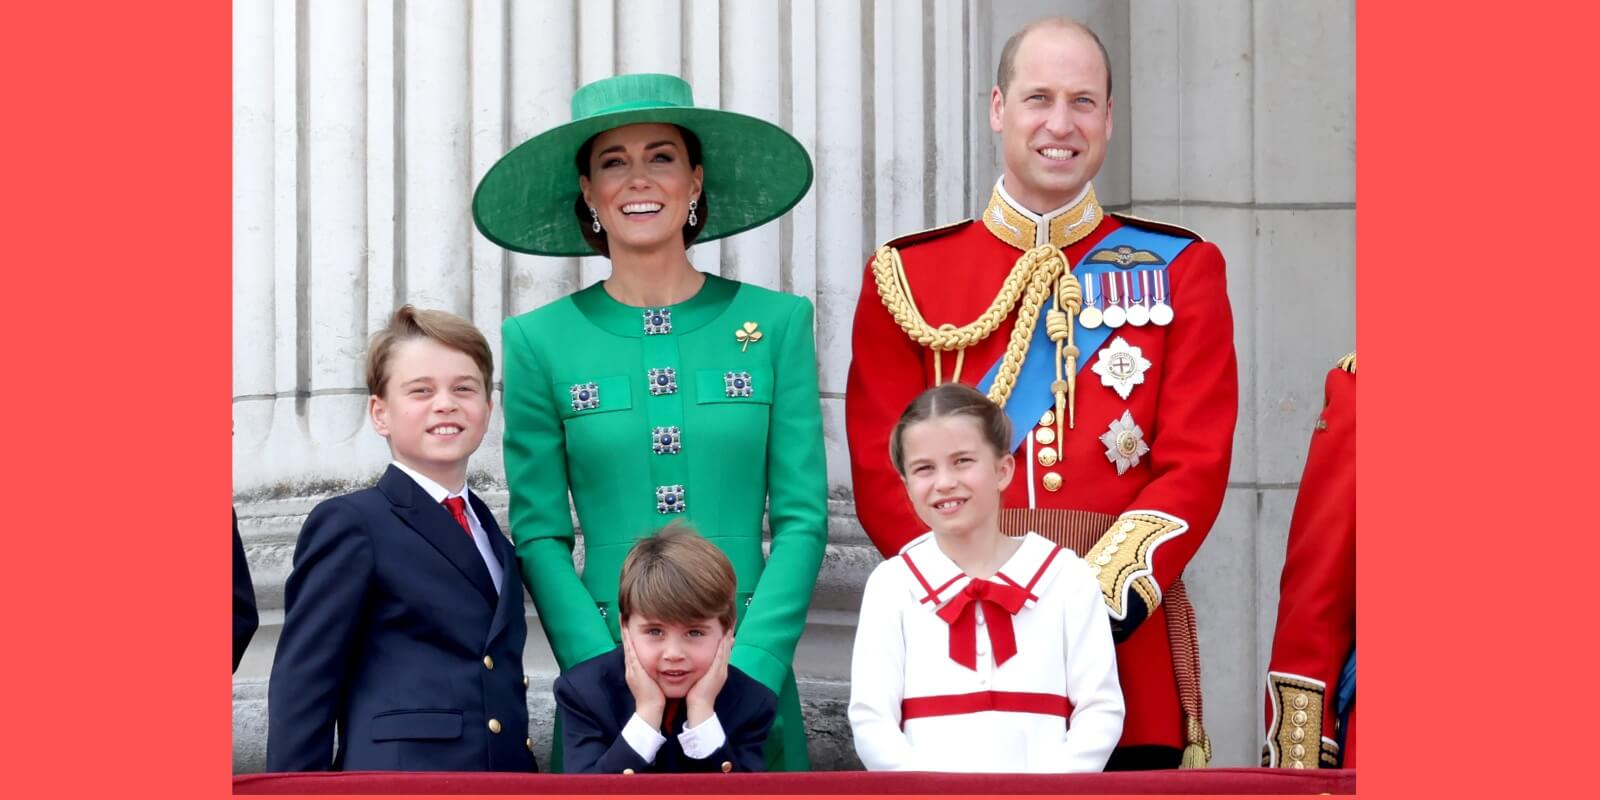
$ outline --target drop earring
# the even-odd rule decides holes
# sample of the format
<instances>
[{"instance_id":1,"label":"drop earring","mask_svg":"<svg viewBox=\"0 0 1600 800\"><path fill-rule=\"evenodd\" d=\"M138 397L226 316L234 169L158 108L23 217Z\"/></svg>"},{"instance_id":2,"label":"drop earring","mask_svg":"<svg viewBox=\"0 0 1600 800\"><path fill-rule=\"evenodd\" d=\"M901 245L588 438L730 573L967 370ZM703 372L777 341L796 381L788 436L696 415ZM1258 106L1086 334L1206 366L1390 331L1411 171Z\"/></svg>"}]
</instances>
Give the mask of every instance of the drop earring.
<instances>
[{"instance_id":1,"label":"drop earring","mask_svg":"<svg viewBox=\"0 0 1600 800\"><path fill-rule=\"evenodd\" d=\"M601 224L599 220L597 210L593 207L588 208L590 209L592 220L591 230L595 233L601 232L602 228Z\"/></svg>"},{"instance_id":2,"label":"drop earring","mask_svg":"<svg viewBox=\"0 0 1600 800\"><path fill-rule=\"evenodd\" d=\"M687 220L687 224L689 227L693 227L697 224L698 220L696 212L698 202L697 199L691 200L688 206L689 212Z\"/></svg>"}]
</instances>

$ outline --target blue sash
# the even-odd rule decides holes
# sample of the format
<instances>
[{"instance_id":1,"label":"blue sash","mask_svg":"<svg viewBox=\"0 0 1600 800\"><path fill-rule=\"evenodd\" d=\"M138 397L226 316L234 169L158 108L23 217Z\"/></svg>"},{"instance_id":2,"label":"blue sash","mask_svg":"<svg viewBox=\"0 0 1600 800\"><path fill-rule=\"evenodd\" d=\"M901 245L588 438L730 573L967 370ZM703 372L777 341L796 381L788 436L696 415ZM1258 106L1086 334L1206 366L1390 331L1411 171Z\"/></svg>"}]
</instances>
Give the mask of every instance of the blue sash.
<instances>
[{"instance_id":1,"label":"blue sash","mask_svg":"<svg viewBox=\"0 0 1600 800\"><path fill-rule=\"evenodd\" d=\"M1340 749L1340 763L1342 767L1343 753L1348 731L1349 716L1353 708L1356 691L1356 649L1353 647L1341 671L1338 690L1336 694L1337 739Z\"/></svg>"},{"instance_id":2,"label":"blue sash","mask_svg":"<svg viewBox=\"0 0 1600 800\"><path fill-rule=\"evenodd\" d=\"M1082 281L1086 276L1112 272L1164 271L1183 250L1195 240L1148 230L1125 224L1109 234L1071 270ZM1055 305L1053 296L1042 307L1034 329L1029 349L1004 410L1012 424L1012 451L1017 449L1045 411L1054 406L1054 395L1049 389L1055 378L1054 356L1055 348L1047 332L1046 315ZM1074 342L1080 352L1078 367L1080 372L1087 367L1091 357L1110 337L1114 330L1104 325L1091 329L1085 328L1073 317ZM1157 265L1120 267L1112 261L1093 261L1094 256L1123 246L1156 254L1161 262ZM1004 358L1003 352L975 387L986 394L994 382ZM1176 308L1176 301L1169 296L1166 302Z\"/></svg>"}]
</instances>

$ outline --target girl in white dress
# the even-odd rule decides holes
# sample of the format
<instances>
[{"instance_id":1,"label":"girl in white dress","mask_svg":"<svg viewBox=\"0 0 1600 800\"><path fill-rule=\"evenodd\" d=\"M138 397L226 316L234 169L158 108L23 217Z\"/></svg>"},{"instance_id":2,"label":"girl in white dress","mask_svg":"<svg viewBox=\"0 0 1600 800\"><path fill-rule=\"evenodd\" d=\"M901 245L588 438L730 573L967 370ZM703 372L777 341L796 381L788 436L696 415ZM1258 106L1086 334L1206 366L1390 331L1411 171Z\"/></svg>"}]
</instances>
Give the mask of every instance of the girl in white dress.
<instances>
[{"instance_id":1,"label":"girl in white dress","mask_svg":"<svg viewBox=\"0 0 1600 800\"><path fill-rule=\"evenodd\" d=\"M865 586L853 653L849 714L856 750L867 769L978 772L1085 772L1102 770L1121 733L1124 712L1109 621L1097 581L1079 557L1031 531L1018 539L1002 535L999 525L1001 494L1013 477L1009 421L998 407L971 387L949 382L921 393L906 409L890 438L890 455L918 515L931 529L874 569Z\"/></svg>"}]
</instances>

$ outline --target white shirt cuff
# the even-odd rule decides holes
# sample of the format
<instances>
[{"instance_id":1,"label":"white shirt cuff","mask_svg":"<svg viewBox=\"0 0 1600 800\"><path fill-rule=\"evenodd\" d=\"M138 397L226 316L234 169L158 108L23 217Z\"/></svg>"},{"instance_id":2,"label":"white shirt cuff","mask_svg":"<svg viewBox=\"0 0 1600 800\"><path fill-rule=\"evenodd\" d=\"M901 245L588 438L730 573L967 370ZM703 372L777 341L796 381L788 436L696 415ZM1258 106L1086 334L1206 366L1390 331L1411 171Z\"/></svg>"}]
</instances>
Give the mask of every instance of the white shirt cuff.
<instances>
[{"instance_id":1,"label":"white shirt cuff","mask_svg":"<svg viewBox=\"0 0 1600 800\"><path fill-rule=\"evenodd\" d=\"M678 737L682 750L687 757L694 759L703 759L709 756L724 745L726 741L725 732L714 712L697 727L687 727Z\"/></svg>"},{"instance_id":2,"label":"white shirt cuff","mask_svg":"<svg viewBox=\"0 0 1600 800\"><path fill-rule=\"evenodd\" d=\"M636 713L629 720L622 731L622 737L637 754L647 763L653 763L656 756L661 746L665 744L666 738L653 728Z\"/></svg>"}]
</instances>

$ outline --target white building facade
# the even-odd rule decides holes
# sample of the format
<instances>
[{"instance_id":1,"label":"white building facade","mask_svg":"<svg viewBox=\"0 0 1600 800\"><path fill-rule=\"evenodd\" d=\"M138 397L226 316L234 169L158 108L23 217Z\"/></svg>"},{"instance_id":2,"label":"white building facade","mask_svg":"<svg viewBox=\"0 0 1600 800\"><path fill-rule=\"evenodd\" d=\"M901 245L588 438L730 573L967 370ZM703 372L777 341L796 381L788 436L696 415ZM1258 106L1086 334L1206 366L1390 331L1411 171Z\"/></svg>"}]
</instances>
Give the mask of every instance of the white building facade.
<instances>
[{"instance_id":1,"label":"white building facade","mask_svg":"<svg viewBox=\"0 0 1600 800\"><path fill-rule=\"evenodd\" d=\"M831 540L796 663L817 769L858 769L844 713L854 619L865 577L880 559L855 520L842 420L850 329L866 258L888 237L972 216L983 207L999 170L998 139L987 126L987 103L1001 44L1021 24L1049 13L1076 16L1098 31L1113 57L1115 136L1095 190L1109 208L1182 224L1217 243L1227 258L1242 393L1230 484L1219 521L1185 575L1198 617L1206 714L1216 766L1253 765L1261 748L1262 690L1288 522L1326 370L1355 344L1354 0L861 0L588 0L234 0L233 486L263 622L234 680L234 769L244 773L265 767L266 687L296 534L317 500L372 483L388 461L387 447L366 422L363 356L366 340L402 302L449 310L475 321L499 355L500 322L606 277L607 261L512 255L477 234L470 217L471 194L479 177L510 147L566 119L575 87L620 72L667 72L691 82L697 103L759 116L788 128L813 154L817 180L804 201L777 223L689 251L700 269L813 298L829 471ZM472 463L472 484L506 522L498 398L492 429ZM532 619L526 660L535 730L548 731L554 660ZM535 741L542 761L551 743Z\"/></svg>"}]
</instances>

